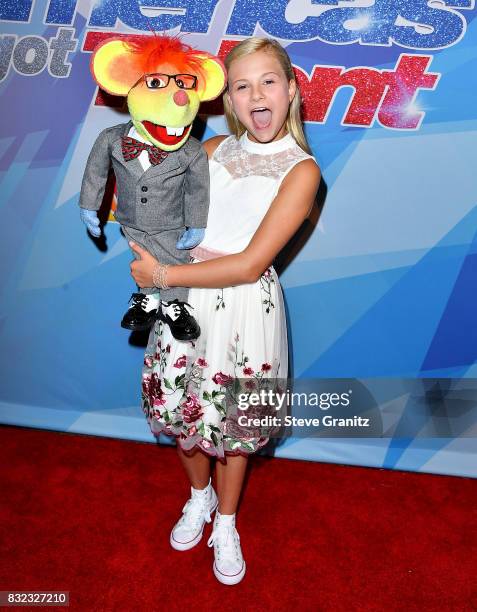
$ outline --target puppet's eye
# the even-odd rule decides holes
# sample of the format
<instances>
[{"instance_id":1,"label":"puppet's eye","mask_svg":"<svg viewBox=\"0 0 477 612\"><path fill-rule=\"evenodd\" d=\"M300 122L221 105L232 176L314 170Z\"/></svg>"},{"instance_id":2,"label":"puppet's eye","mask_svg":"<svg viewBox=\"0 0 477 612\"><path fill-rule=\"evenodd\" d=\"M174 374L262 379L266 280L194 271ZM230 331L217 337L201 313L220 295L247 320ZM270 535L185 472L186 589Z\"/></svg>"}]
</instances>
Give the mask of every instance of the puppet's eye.
<instances>
[{"instance_id":1,"label":"puppet's eye","mask_svg":"<svg viewBox=\"0 0 477 612\"><path fill-rule=\"evenodd\" d=\"M168 79L160 76L158 75L151 76L153 75L146 77L146 83L148 88L155 89L162 88L166 86L166 82Z\"/></svg>"},{"instance_id":2,"label":"puppet's eye","mask_svg":"<svg viewBox=\"0 0 477 612\"><path fill-rule=\"evenodd\" d=\"M175 81L177 86L182 89L193 89L196 87L197 79L194 75L184 74L175 75Z\"/></svg>"}]
</instances>

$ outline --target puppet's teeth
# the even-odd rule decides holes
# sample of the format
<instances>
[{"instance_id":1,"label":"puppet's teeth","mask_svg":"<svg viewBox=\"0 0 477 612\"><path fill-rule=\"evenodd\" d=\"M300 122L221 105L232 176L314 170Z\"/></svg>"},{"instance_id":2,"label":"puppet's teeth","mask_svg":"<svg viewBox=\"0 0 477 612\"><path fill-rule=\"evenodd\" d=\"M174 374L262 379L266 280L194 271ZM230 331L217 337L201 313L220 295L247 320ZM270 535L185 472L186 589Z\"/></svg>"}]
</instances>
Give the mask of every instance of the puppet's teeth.
<instances>
[{"instance_id":1,"label":"puppet's teeth","mask_svg":"<svg viewBox=\"0 0 477 612\"><path fill-rule=\"evenodd\" d=\"M166 130L168 135L182 136L180 135L182 135L184 131L184 127L170 127L166 126Z\"/></svg>"}]
</instances>

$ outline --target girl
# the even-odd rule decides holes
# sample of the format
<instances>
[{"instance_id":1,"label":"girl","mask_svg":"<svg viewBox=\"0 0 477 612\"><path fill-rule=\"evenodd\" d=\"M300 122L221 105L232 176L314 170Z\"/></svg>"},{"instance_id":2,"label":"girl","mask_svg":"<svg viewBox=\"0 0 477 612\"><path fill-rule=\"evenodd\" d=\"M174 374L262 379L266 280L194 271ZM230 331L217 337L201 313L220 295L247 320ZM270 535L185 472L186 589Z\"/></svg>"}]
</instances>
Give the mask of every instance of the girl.
<instances>
[{"instance_id":1,"label":"girl","mask_svg":"<svg viewBox=\"0 0 477 612\"><path fill-rule=\"evenodd\" d=\"M209 544L214 546L214 575L223 584L236 584L243 578L246 568L235 523L235 514L249 455L268 443L267 437L241 431L227 413L223 403L233 381L246 379L250 387L266 378L287 379L287 342L285 314L280 284L272 263L311 211L320 180L320 171L307 145L300 117L300 97L290 60L285 50L274 40L253 37L238 44L227 56L228 84L223 98L226 117L233 136L215 136L203 144L209 159L211 190L208 224L203 242L191 251L192 265L164 266L136 244L129 244L142 258L131 262L131 273L139 286L190 287L189 300L203 331L197 341L185 343L176 341L163 321L158 320L151 332L146 350L143 374L143 408L152 431L176 436L178 453L191 484L191 497L184 506L182 516L171 531L170 544L177 550L189 550L201 540L205 522L211 522L211 513L217 508ZM217 456L216 475L218 498L211 484L209 459ZM163 317L187 316L172 304Z\"/></svg>"}]
</instances>

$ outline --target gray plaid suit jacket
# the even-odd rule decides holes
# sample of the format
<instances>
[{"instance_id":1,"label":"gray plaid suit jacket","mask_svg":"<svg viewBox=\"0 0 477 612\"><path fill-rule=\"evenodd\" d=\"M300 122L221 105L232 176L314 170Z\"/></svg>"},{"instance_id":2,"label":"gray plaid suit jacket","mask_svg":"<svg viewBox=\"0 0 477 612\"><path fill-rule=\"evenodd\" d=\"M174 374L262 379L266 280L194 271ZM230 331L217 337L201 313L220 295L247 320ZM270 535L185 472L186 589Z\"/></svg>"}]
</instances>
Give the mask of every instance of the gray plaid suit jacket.
<instances>
[{"instance_id":1,"label":"gray plaid suit jacket","mask_svg":"<svg viewBox=\"0 0 477 612\"><path fill-rule=\"evenodd\" d=\"M188 263L190 259L189 250L176 250L175 243L186 227L206 228L209 204L209 175L207 155L197 139L189 137L184 146L168 155L161 163L144 171L138 158L128 161L124 161L120 139L130 131L132 121L105 129L99 135L89 155L81 186L79 205L83 208L98 211L101 205L110 168L114 170L117 186L117 207L114 216L121 225L126 237L141 245L164 264ZM187 301L188 288L173 288L161 291L161 300L177 299ZM142 288L143 293L156 292L157 288Z\"/></svg>"}]
</instances>

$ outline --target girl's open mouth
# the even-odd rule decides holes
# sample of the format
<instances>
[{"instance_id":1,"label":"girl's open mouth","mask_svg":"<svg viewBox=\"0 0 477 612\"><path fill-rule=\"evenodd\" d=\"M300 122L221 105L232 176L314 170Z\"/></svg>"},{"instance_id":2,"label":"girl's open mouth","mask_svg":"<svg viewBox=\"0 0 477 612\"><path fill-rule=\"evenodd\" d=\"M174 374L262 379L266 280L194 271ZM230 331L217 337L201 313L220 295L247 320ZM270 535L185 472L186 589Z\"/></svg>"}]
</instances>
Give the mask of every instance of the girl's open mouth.
<instances>
[{"instance_id":1,"label":"girl's open mouth","mask_svg":"<svg viewBox=\"0 0 477 612\"><path fill-rule=\"evenodd\" d=\"M251 115L254 126L257 129L263 129L268 128L271 122L272 114L270 110L266 107L263 107L252 110Z\"/></svg>"}]
</instances>

